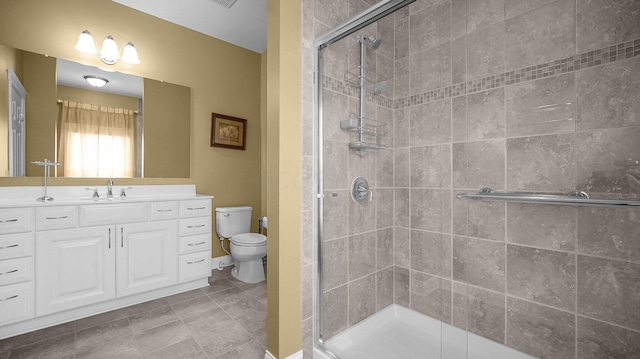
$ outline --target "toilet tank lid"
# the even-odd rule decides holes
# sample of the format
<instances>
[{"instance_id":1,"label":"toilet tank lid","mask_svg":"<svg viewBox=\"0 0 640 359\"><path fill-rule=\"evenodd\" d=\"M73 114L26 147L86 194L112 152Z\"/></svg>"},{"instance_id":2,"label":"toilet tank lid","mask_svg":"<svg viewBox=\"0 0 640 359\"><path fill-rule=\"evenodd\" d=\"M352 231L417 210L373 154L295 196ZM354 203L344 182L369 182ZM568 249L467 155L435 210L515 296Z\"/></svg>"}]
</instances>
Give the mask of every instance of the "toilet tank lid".
<instances>
[{"instance_id":1,"label":"toilet tank lid","mask_svg":"<svg viewBox=\"0 0 640 359\"><path fill-rule=\"evenodd\" d=\"M214 210L217 212L224 212L222 213L230 212L247 211L251 211L252 209L252 207L248 206L233 206L229 207L218 207Z\"/></svg>"}]
</instances>

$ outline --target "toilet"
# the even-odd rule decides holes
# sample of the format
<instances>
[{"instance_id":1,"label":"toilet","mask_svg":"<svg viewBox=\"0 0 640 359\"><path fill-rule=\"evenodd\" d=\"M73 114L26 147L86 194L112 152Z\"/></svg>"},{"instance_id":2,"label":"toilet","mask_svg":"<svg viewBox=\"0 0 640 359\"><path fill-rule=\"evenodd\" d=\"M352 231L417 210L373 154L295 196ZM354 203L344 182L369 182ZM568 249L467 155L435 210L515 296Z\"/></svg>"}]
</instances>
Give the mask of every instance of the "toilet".
<instances>
[{"instance_id":1,"label":"toilet","mask_svg":"<svg viewBox=\"0 0 640 359\"><path fill-rule=\"evenodd\" d=\"M231 244L230 248L234 263L234 267L230 273L233 277L243 282L252 284L261 282L265 280L264 268L262 259L267 253L267 237L261 234L255 233L250 233L251 223L252 207L246 206L237 206L233 207L219 207L215 209L216 213L216 229L218 237L222 240L229 239Z\"/></svg>"}]
</instances>

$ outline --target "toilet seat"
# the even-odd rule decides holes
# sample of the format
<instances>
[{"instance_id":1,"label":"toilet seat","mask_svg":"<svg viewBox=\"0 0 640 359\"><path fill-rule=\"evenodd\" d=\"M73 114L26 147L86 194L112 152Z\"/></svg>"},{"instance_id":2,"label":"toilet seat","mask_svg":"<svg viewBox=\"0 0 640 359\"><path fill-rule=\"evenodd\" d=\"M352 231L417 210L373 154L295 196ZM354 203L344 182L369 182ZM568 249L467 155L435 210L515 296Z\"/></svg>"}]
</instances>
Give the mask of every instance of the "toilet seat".
<instances>
[{"instance_id":1,"label":"toilet seat","mask_svg":"<svg viewBox=\"0 0 640 359\"><path fill-rule=\"evenodd\" d=\"M267 237L261 234L255 233L241 233L243 234L234 235L230 240L231 243L238 246L242 246L253 247L263 245L267 243Z\"/></svg>"}]
</instances>

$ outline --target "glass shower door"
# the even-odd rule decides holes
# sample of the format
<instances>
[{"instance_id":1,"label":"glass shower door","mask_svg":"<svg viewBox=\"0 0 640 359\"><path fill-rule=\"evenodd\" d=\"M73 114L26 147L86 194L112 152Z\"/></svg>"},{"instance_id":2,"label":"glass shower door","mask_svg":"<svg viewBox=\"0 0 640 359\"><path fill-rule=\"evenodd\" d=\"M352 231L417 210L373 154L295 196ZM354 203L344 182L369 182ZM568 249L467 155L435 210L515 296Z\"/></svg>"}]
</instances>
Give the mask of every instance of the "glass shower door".
<instances>
[{"instance_id":1,"label":"glass shower door","mask_svg":"<svg viewBox=\"0 0 640 359\"><path fill-rule=\"evenodd\" d=\"M318 259L316 324L317 346L330 358L415 358L466 358L466 331L452 332L452 291L451 183L438 173L433 177L433 156L439 160L436 171L441 171L448 162L444 159L450 152L450 145L432 144L411 134L410 121L427 121L426 114L406 106L398 110L397 90L402 93L401 82L410 80L397 76L402 67L408 65L409 56L398 57L399 48L408 44L409 39L399 39L398 32L406 31L411 11L421 16L418 2L415 9L406 8L354 26L352 31L318 45L317 55L318 153Z\"/></svg>"}]
</instances>

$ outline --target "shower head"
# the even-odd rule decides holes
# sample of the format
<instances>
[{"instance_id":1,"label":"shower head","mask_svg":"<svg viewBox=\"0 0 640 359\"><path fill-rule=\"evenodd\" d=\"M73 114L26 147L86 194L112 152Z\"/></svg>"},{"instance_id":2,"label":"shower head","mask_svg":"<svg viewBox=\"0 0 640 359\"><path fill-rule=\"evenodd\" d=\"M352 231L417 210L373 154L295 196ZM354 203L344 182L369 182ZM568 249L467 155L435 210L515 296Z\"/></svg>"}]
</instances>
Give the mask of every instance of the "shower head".
<instances>
[{"instance_id":1,"label":"shower head","mask_svg":"<svg viewBox=\"0 0 640 359\"><path fill-rule=\"evenodd\" d=\"M371 41L369 47L373 50L374 50L378 49L382 42L382 40L381 39L377 39L373 36L365 35L362 35L358 36L358 41L364 44L367 40Z\"/></svg>"},{"instance_id":2,"label":"shower head","mask_svg":"<svg viewBox=\"0 0 640 359\"><path fill-rule=\"evenodd\" d=\"M382 42L382 40L380 39L376 39L376 38L372 36L368 38L371 42L371 44L370 46L372 50L374 50L378 49Z\"/></svg>"}]
</instances>

